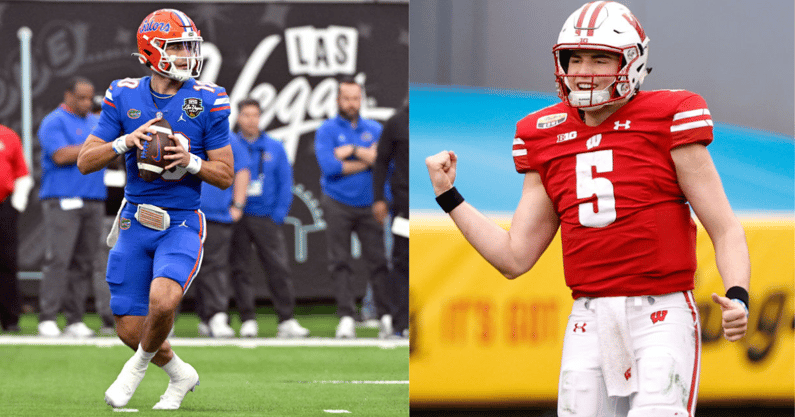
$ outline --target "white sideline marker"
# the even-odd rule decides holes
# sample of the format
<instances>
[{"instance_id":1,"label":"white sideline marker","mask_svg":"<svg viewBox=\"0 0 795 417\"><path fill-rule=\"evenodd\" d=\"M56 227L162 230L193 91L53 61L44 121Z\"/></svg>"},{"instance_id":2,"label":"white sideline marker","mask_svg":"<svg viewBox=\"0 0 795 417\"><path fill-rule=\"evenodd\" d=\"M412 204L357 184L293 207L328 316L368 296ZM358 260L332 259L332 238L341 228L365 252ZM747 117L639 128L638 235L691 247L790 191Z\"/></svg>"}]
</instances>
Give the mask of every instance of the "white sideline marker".
<instances>
[{"instance_id":1,"label":"white sideline marker","mask_svg":"<svg viewBox=\"0 0 795 417\"><path fill-rule=\"evenodd\" d=\"M113 411L116 412L136 412L140 411L138 409L124 408L113 408Z\"/></svg>"},{"instance_id":2,"label":"white sideline marker","mask_svg":"<svg viewBox=\"0 0 795 417\"><path fill-rule=\"evenodd\" d=\"M338 414L347 413L351 413L350 411L346 410L322 410L327 413Z\"/></svg>"},{"instance_id":3,"label":"white sideline marker","mask_svg":"<svg viewBox=\"0 0 795 417\"><path fill-rule=\"evenodd\" d=\"M313 381L314 383L327 384L382 384L386 385L401 384L409 384L409 381L394 380L392 381L373 380L369 381L350 381L334 380L329 381Z\"/></svg>"}]
</instances>

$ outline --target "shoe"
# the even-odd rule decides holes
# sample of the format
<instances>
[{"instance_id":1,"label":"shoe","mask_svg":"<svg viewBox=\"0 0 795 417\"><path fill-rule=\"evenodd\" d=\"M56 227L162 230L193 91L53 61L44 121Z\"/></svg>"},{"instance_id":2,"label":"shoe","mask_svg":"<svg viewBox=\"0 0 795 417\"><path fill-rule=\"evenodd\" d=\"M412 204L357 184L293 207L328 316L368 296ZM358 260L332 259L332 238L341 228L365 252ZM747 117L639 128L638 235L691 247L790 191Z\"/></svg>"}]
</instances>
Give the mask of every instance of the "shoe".
<instances>
[{"instance_id":1,"label":"shoe","mask_svg":"<svg viewBox=\"0 0 795 417\"><path fill-rule=\"evenodd\" d=\"M48 320L38 323L38 335L45 337L59 337L61 334L61 332L54 320Z\"/></svg>"},{"instance_id":2,"label":"shoe","mask_svg":"<svg viewBox=\"0 0 795 417\"><path fill-rule=\"evenodd\" d=\"M195 369L189 364L185 363L184 376L180 378L170 380L167 388L164 394L160 397L160 401L152 407L154 409L174 410L179 408L184 398L189 391L194 391L199 384L199 376Z\"/></svg>"},{"instance_id":3,"label":"shoe","mask_svg":"<svg viewBox=\"0 0 795 417\"><path fill-rule=\"evenodd\" d=\"M309 330L303 327L298 323L296 319L292 318L284 321L278 325L277 337L284 338L290 338L305 337L309 335Z\"/></svg>"},{"instance_id":4,"label":"shoe","mask_svg":"<svg viewBox=\"0 0 795 417\"><path fill-rule=\"evenodd\" d=\"M132 397L135 391L144 377L147 368L141 369L135 366L137 359L135 355L134 357L127 361L117 378L105 392L105 402L115 408L124 407Z\"/></svg>"},{"instance_id":5,"label":"shoe","mask_svg":"<svg viewBox=\"0 0 795 417\"><path fill-rule=\"evenodd\" d=\"M240 337L258 337L258 324L256 320L250 319L252 320L247 320L242 323L240 330Z\"/></svg>"},{"instance_id":6,"label":"shoe","mask_svg":"<svg viewBox=\"0 0 795 417\"><path fill-rule=\"evenodd\" d=\"M72 324L65 327L63 334L64 336L78 338L85 338L97 336L93 330L89 328L82 322L78 322Z\"/></svg>"},{"instance_id":7,"label":"shoe","mask_svg":"<svg viewBox=\"0 0 795 417\"><path fill-rule=\"evenodd\" d=\"M214 315L208 322L210 334L210 336L217 338L230 338L235 336L235 332L228 324L228 317L227 313L219 312Z\"/></svg>"},{"instance_id":8,"label":"shoe","mask_svg":"<svg viewBox=\"0 0 795 417\"><path fill-rule=\"evenodd\" d=\"M200 322L197 326L198 335L201 337L210 337L210 328L207 322Z\"/></svg>"},{"instance_id":9,"label":"shoe","mask_svg":"<svg viewBox=\"0 0 795 417\"><path fill-rule=\"evenodd\" d=\"M336 329L336 338L356 338L355 327L355 322L353 318L349 316L345 316L341 318L339 323Z\"/></svg>"},{"instance_id":10,"label":"shoe","mask_svg":"<svg viewBox=\"0 0 795 417\"><path fill-rule=\"evenodd\" d=\"M98 332L100 336L114 336L116 335L115 328L112 326L101 326Z\"/></svg>"},{"instance_id":11,"label":"shoe","mask_svg":"<svg viewBox=\"0 0 795 417\"><path fill-rule=\"evenodd\" d=\"M391 314L386 314L381 317L378 337L381 339L385 339L394 333L393 331Z\"/></svg>"}]
</instances>

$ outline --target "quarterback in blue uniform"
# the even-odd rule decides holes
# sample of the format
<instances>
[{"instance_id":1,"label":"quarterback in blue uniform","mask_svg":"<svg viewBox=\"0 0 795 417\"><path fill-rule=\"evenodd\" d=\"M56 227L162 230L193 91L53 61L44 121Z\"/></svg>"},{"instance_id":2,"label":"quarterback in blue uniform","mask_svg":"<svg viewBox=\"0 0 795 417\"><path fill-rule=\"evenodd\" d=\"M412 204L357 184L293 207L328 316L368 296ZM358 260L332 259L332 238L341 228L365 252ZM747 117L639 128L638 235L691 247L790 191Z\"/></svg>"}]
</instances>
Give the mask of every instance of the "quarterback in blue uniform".
<instances>
[{"instance_id":1,"label":"quarterback in blue uniform","mask_svg":"<svg viewBox=\"0 0 795 417\"><path fill-rule=\"evenodd\" d=\"M173 325L175 310L200 267L206 230L204 215L199 210L202 181L226 189L233 181L233 157L229 141L229 98L222 87L193 80L200 75L202 63L200 34L192 20L182 12L172 9L160 9L146 17L137 32L138 60L153 71L149 78L115 80L106 92L99 124L85 142L78 157L78 167L83 174L101 169L119 154L124 154L127 168L125 199L107 243L114 246L109 255L107 278L111 293L111 307L115 316L117 332L122 341L136 351L105 394L105 401L113 407L124 407L140 384L150 360L170 376L169 386L154 409L178 409L187 392L199 385L198 372L174 353L166 339ZM152 124L162 118L170 123L177 146L167 147L165 158L171 160L160 178L148 183L140 178L135 153L156 129Z\"/></svg>"}]
</instances>

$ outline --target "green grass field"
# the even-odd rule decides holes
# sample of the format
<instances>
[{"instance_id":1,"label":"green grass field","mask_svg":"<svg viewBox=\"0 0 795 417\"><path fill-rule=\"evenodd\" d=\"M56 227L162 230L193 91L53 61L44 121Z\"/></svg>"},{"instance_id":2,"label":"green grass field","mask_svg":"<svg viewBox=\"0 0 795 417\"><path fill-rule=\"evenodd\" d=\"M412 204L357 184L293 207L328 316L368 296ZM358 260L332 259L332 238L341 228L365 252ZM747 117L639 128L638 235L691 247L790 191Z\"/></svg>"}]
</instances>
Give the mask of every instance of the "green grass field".
<instances>
[{"instance_id":1,"label":"green grass field","mask_svg":"<svg viewBox=\"0 0 795 417\"><path fill-rule=\"evenodd\" d=\"M367 416L409 416L408 360L409 350L407 344L372 346L345 346L325 337L333 337L337 317L322 313L298 315L298 320L313 333L308 342L311 346L210 346L179 346L178 340L195 344L207 339L195 337L198 319L192 314L181 314L175 327L175 351L198 370L201 383L194 392L188 394L180 409L170 413L195 416L326 416L337 414ZM116 413L104 401L104 393L133 351L123 346L35 345L37 338L2 335L0 339L0 416L105 416ZM168 385L168 376L155 365L150 365L145 378L125 409L137 410L136 415L162 415L163 411L150 410ZM270 315L260 314L260 335L271 338L275 333L277 320ZM20 322L23 334L32 335L36 332L36 316L26 314ZM378 330L359 328L356 334L361 338L373 338ZM85 320L89 327L99 328L99 319L90 314ZM115 343L115 337L97 337L97 341ZM232 324L235 329L239 329L239 320L235 319Z\"/></svg>"}]
</instances>

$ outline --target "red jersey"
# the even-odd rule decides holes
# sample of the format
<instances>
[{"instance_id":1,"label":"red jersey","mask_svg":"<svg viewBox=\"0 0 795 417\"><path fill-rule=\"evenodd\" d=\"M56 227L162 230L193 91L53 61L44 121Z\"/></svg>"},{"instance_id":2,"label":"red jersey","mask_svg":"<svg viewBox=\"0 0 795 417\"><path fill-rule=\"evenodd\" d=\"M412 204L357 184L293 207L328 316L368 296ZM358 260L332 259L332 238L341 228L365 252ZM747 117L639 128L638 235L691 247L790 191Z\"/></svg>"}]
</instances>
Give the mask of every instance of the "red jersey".
<instances>
[{"instance_id":1,"label":"red jersey","mask_svg":"<svg viewBox=\"0 0 795 417\"><path fill-rule=\"evenodd\" d=\"M0 202L4 201L13 191L15 180L28 174L28 169L25 163L19 136L12 130L4 126L0 125Z\"/></svg>"},{"instance_id":2,"label":"red jersey","mask_svg":"<svg viewBox=\"0 0 795 417\"><path fill-rule=\"evenodd\" d=\"M562 103L534 112L518 122L513 148L514 163L518 172L537 171L560 219L565 279L575 297L656 295L694 289L696 226L691 218L689 206L678 184L675 168L670 152L673 147L692 143L709 144L712 140L712 121L705 102L699 95L685 91L662 90L639 93L598 126L589 128L574 109Z\"/></svg>"}]
</instances>

